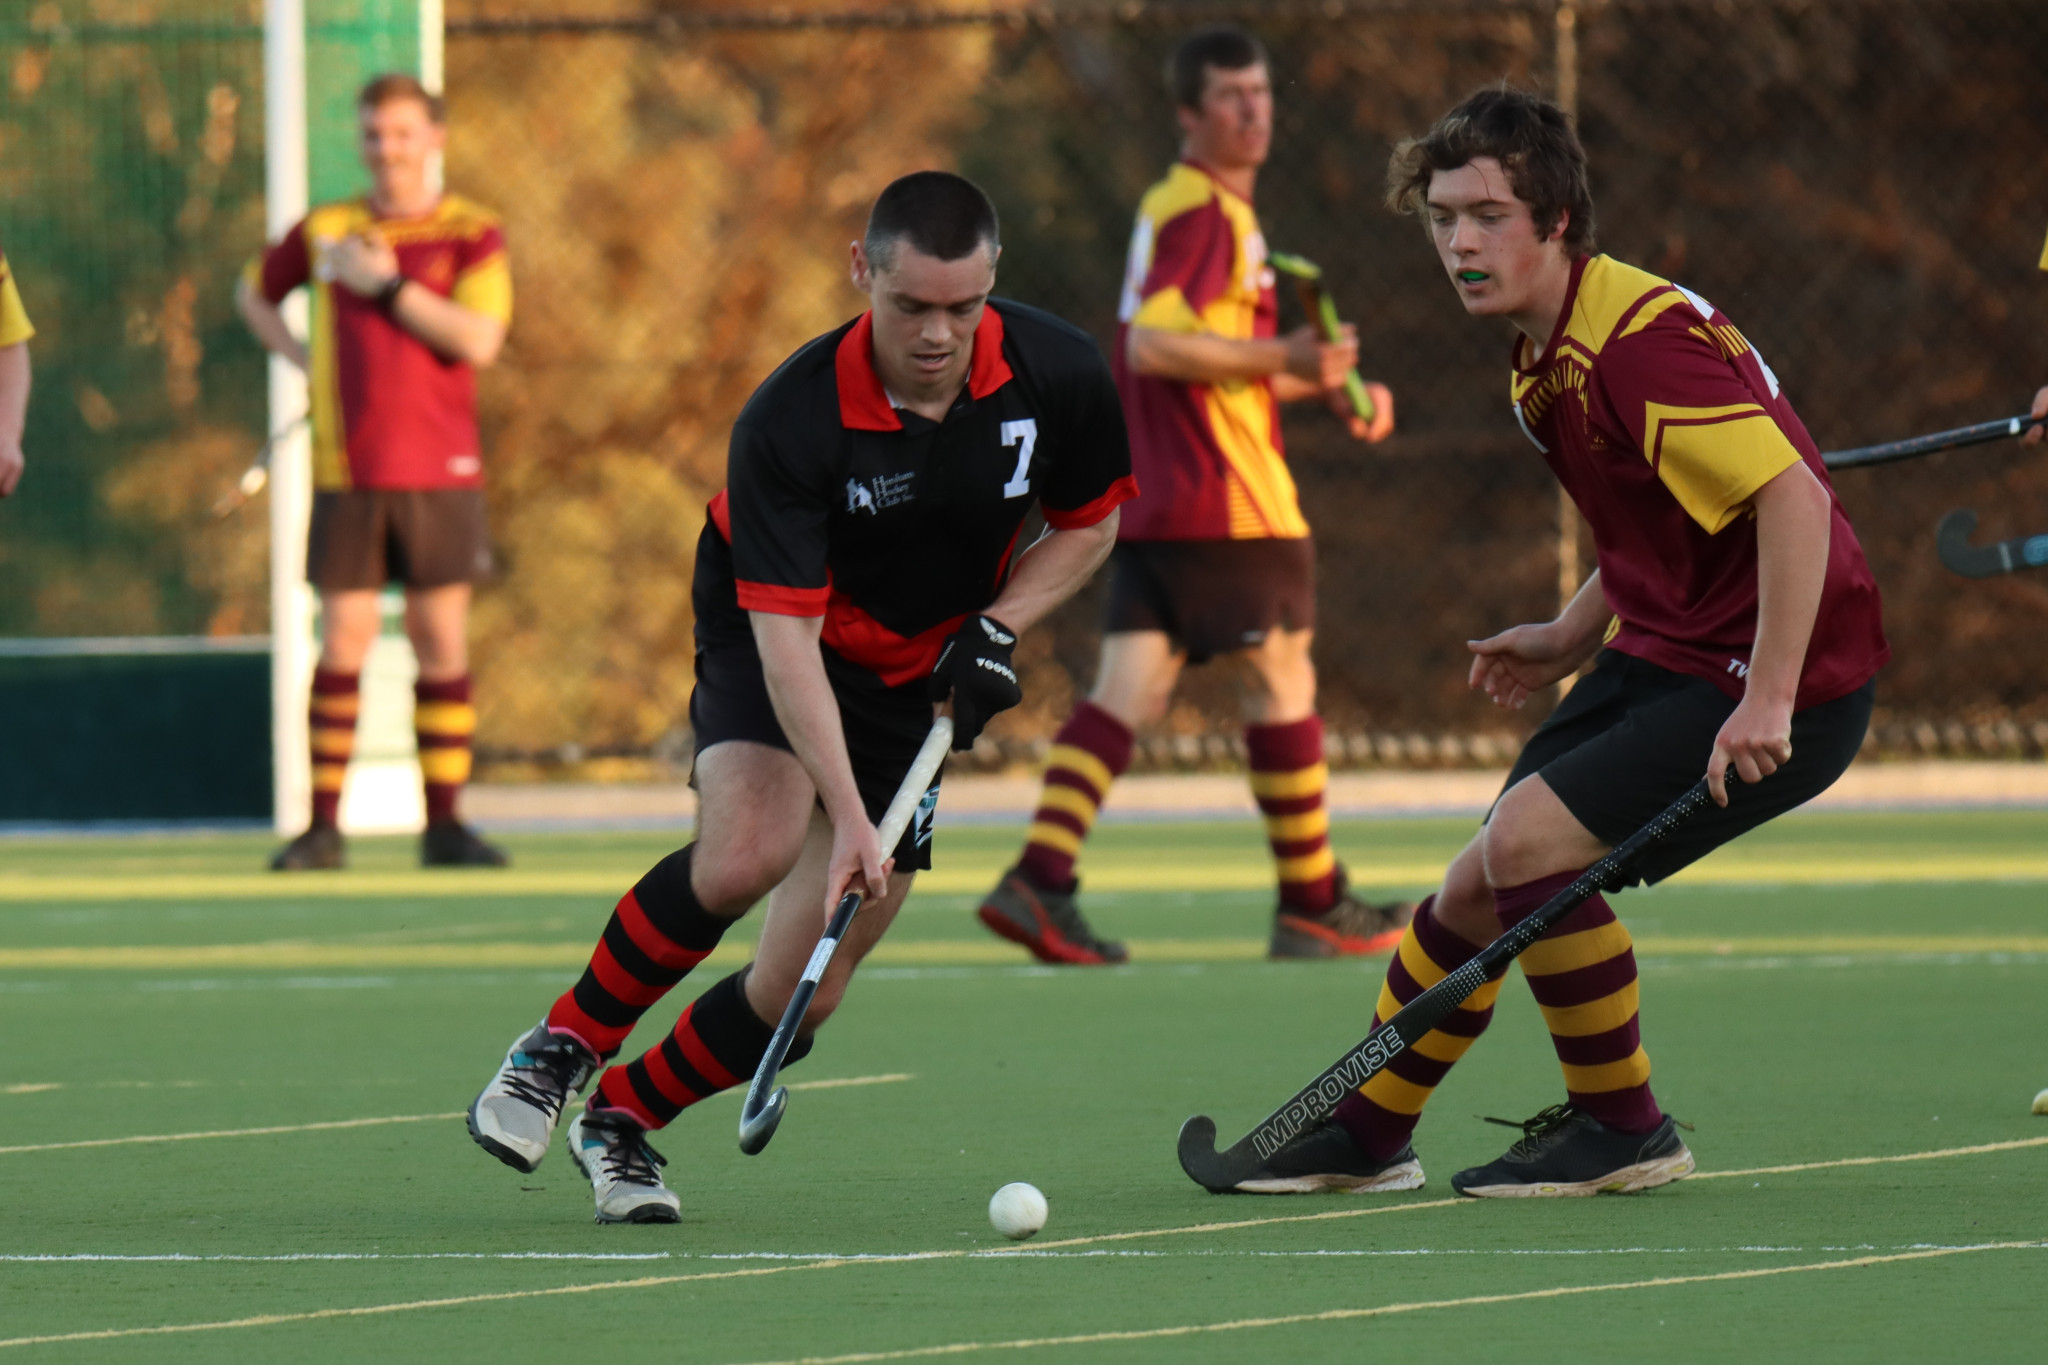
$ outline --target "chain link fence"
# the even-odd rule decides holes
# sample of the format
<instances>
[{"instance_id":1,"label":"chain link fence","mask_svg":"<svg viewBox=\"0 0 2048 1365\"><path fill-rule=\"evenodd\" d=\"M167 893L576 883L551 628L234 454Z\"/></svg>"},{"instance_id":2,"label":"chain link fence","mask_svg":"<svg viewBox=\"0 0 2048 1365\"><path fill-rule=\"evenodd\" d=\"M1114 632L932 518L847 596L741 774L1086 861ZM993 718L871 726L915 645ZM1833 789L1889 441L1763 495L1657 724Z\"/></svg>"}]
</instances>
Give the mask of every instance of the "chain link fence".
<instances>
[{"instance_id":1,"label":"chain link fence","mask_svg":"<svg viewBox=\"0 0 2048 1365\"><path fill-rule=\"evenodd\" d=\"M1463 687L1465 638L1547 615L1577 564L1547 471L1515 427L1505 401L1506 332L1458 309L1422 233L1378 205L1389 148L1476 86L1505 79L1574 100L1592 158L1602 248L1700 291L1735 318L1780 374L1823 449L1864 443L2016 412L2048 374L2048 288L2035 268L2048 222L2048 127L2037 116L2048 12L2037 0L1587 0L1070 5L969 12L795 5L770 12L675 4L621 18L622 0L448 0L449 184L505 215L518 301L511 345L482 385L500 578L479 596L476 635L484 752L496 768L631 776L687 757L691 556L705 498L722 483L726 424L787 351L857 311L844 256L880 186L920 166L955 166L987 187L1006 221L999 291L1065 315L1109 341L1132 210L1177 150L1160 68L1174 40L1199 22L1236 20L1272 49L1279 129L1257 196L1268 241L1317 260L1363 337L1362 368L1395 388L1402 430L1380 447L1358 447L1319 409L1289 414L1288 447L1321 548L1321 695L1339 762L1401 766L1500 763L1534 716L1503 720ZM260 37L245 14L207 29L166 3L133 7L154 29L98 30L54 3L1 30L0 172L11 191L0 229L39 327L31 481L0 513L0 633L232 632L263 628L261 519L207 528L202 511L261 437L260 368L227 303L233 272L260 241ZM1905 754L2041 755L2048 746L2040 577L1964 583L1939 567L1932 524L1950 506L1979 508L1989 536L2048 528L2048 462L2004 445L1843 476L1839 482L1886 593L1896 661L1882 682L1874 748ZM1028 704L994 726L987 762L1029 757L1090 679L1100 584L1025 644ZM1140 761L1181 768L1234 762L1233 680L1199 669Z\"/></svg>"}]
</instances>

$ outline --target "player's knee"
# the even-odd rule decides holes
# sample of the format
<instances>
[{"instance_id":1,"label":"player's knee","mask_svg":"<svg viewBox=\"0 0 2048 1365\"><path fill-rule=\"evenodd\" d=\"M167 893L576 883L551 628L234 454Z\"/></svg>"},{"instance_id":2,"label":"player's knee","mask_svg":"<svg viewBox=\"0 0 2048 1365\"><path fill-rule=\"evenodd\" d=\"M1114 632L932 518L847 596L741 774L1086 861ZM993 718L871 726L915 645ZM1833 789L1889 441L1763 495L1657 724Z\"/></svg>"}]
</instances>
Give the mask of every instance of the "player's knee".
<instances>
[{"instance_id":1,"label":"player's knee","mask_svg":"<svg viewBox=\"0 0 2048 1365\"><path fill-rule=\"evenodd\" d=\"M1469 941L1482 944L1490 942L1497 932L1491 888L1486 877L1482 831L1481 835L1463 850L1447 869L1442 888L1431 912L1440 924Z\"/></svg>"},{"instance_id":2,"label":"player's knee","mask_svg":"<svg viewBox=\"0 0 2048 1365\"><path fill-rule=\"evenodd\" d=\"M827 977L821 981L806 1011L801 1029L806 1034L816 1031L834 1013L844 998L848 980L836 973L828 973Z\"/></svg>"},{"instance_id":3,"label":"player's knee","mask_svg":"<svg viewBox=\"0 0 2048 1365\"><path fill-rule=\"evenodd\" d=\"M801 851L800 841L793 847L783 847L772 839L707 846L701 839L692 865L692 887L700 903L711 912L736 917L772 891L792 869Z\"/></svg>"}]
</instances>

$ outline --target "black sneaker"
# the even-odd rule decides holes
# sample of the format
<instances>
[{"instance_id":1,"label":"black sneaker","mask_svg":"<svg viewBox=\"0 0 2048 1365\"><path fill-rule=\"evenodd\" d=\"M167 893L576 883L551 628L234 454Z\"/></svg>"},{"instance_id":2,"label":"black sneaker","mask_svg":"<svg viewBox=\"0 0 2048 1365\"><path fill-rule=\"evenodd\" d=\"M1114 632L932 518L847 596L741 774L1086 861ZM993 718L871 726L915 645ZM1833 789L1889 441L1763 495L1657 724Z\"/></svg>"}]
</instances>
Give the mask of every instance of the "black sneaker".
<instances>
[{"instance_id":1,"label":"black sneaker","mask_svg":"<svg viewBox=\"0 0 2048 1365\"><path fill-rule=\"evenodd\" d=\"M1634 1192L1666 1184L1692 1174L1697 1164L1677 1132L1675 1120L1668 1116L1649 1134L1630 1134L1613 1130L1571 1105L1556 1105L1519 1124L1493 1118L1487 1121L1522 1128L1524 1135L1493 1163L1457 1172L1450 1183L1458 1193L1475 1197L1565 1197Z\"/></svg>"},{"instance_id":2,"label":"black sneaker","mask_svg":"<svg viewBox=\"0 0 2048 1365\"><path fill-rule=\"evenodd\" d=\"M996 934L1024 946L1041 962L1059 965L1099 965L1127 962L1128 952L1121 942L1097 939L1081 914L1075 901L1076 888L1063 892L1044 888L1033 881L1020 865L1009 869L976 912L984 925Z\"/></svg>"},{"instance_id":3,"label":"black sneaker","mask_svg":"<svg viewBox=\"0 0 2048 1365\"><path fill-rule=\"evenodd\" d=\"M502 849L484 840L470 827L457 820L428 824L422 835L421 862L423 867L454 866L504 867L510 864L509 855Z\"/></svg>"},{"instance_id":4,"label":"black sneaker","mask_svg":"<svg viewBox=\"0 0 2048 1365\"><path fill-rule=\"evenodd\" d=\"M1237 1191L1259 1194L1317 1193L1327 1191L1366 1193L1401 1191L1422 1188L1426 1178L1411 1145L1382 1162L1359 1148L1346 1127L1333 1119L1321 1127L1292 1140L1250 1177L1234 1186Z\"/></svg>"},{"instance_id":5,"label":"black sneaker","mask_svg":"<svg viewBox=\"0 0 2048 1365\"><path fill-rule=\"evenodd\" d=\"M269 862L270 871L340 870L346 866L346 844L338 828L331 825L314 825L280 849Z\"/></svg>"}]
</instances>

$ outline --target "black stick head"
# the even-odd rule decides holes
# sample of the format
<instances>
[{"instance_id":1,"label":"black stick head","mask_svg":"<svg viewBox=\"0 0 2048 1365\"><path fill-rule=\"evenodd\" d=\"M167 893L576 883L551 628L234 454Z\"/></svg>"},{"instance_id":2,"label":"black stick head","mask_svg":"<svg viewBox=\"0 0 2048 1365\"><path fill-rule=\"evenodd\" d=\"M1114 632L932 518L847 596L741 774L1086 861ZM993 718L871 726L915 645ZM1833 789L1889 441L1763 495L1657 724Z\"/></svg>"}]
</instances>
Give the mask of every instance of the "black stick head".
<instances>
[{"instance_id":1,"label":"black stick head","mask_svg":"<svg viewBox=\"0 0 2048 1365\"><path fill-rule=\"evenodd\" d=\"M786 1109L788 1093L786 1088L777 1086L758 1110L744 1104L739 1129L739 1147L747 1155L758 1155L773 1137Z\"/></svg>"},{"instance_id":2,"label":"black stick head","mask_svg":"<svg viewBox=\"0 0 2048 1365\"><path fill-rule=\"evenodd\" d=\"M1213 1119L1204 1114L1188 1118L1180 1131L1177 1146L1178 1157L1185 1174L1214 1194L1231 1191L1242 1177L1234 1173L1225 1156L1216 1150L1217 1127Z\"/></svg>"}]
</instances>

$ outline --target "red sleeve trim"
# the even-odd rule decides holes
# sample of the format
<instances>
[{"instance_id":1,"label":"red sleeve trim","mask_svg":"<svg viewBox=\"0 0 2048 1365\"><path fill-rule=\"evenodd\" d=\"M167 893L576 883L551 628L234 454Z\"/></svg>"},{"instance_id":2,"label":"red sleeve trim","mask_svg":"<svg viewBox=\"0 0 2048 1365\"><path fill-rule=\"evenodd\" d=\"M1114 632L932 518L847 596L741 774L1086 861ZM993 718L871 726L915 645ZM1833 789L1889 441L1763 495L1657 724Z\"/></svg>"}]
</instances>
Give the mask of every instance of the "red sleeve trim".
<instances>
[{"instance_id":1,"label":"red sleeve trim","mask_svg":"<svg viewBox=\"0 0 2048 1365\"><path fill-rule=\"evenodd\" d=\"M732 540L731 519L729 500L729 490L722 490L712 498L707 506L708 515L722 537L730 544Z\"/></svg>"},{"instance_id":2,"label":"red sleeve trim","mask_svg":"<svg viewBox=\"0 0 2048 1365\"><path fill-rule=\"evenodd\" d=\"M830 593L829 585L813 588L796 588L738 580L736 585L738 605L745 610L800 617L820 617L825 615Z\"/></svg>"},{"instance_id":3,"label":"red sleeve trim","mask_svg":"<svg viewBox=\"0 0 2048 1365\"><path fill-rule=\"evenodd\" d=\"M1138 495L1139 489L1134 476L1126 475L1118 480L1102 495L1078 508L1061 510L1049 507L1042 507L1047 523L1057 530L1081 529L1098 524L1120 505Z\"/></svg>"}]
</instances>

